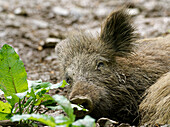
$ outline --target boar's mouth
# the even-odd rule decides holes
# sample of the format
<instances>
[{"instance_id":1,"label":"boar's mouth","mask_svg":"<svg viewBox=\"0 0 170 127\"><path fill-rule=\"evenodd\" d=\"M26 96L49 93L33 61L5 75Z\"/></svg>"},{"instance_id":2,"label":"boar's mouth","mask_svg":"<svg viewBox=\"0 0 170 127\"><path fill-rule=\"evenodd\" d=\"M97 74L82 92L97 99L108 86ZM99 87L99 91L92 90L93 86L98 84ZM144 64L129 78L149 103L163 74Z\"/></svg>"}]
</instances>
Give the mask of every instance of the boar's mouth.
<instances>
[{"instance_id":1,"label":"boar's mouth","mask_svg":"<svg viewBox=\"0 0 170 127\"><path fill-rule=\"evenodd\" d=\"M71 103L83 106L83 108L87 109L87 111L79 110L76 108L74 108L74 114L75 114L77 118L81 118L88 114L92 112L93 108L93 104L91 99L87 97L81 96L76 96L76 97L71 99L71 101L70 99Z\"/></svg>"}]
</instances>

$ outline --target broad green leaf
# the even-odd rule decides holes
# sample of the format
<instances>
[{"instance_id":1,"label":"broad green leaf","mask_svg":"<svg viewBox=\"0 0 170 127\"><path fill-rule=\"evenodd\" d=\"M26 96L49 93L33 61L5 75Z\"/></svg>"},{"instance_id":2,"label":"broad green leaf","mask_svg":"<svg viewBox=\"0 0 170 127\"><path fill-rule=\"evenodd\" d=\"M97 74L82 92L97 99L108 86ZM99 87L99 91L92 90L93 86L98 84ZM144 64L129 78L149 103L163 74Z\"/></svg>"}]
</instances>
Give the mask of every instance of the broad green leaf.
<instances>
[{"instance_id":1,"label":"broad green leaf","mask_svg":"<svg viewBox=\"0 0 170 127\"><path fill-rule=\"evenodd\" d=\"M9 120L11 116L11 114L9 113L1 113L0 111L0 121L3 120Z\"/></svg>"},{"instance_id":2,"label":"broad green leaf","mask_svg":"<svg viewBox=\"0 0 170 127\"><path fill-rule=\"evenodd\" d=\"M7 100L11 105L13 108L15 104L18 103L19 103L19 97L17 96L13 93L12 92L10 96L5 96Z\"/></svg>"},{"instance_id":3,"label":"broad green leaf","mask_svg":"<svg viewBox=\"0 0 170 127\"><path fill-rule=\"evenodd\" d=\"M52 96L55 101L60 105L68 116L72 122L75 120L75 115L73 114L73 110L71 106L71 103L63 96L59 95L56 95Z\"/></svg>"},{"instance_id":4,"label":"broad green leaf","mask_svg":"<svg viewBox=\"0 0 170 127\"><path fill-rule=\"evenodd\" d=\"M70 125L71 124L67 116L66 118L64 115L59 115L55 117L55 121L56 125L68 125L66 124Z\"/></svg>"},{"instance_id":5,"label":"broad green leaf","mask_svg":"<svg viewBox=\"0 0 170 127\"><path fill-rule=\"evenodd\" d=\"M8 118L7 117L11 112L12 107L11 106L9 103L5 103L1 101L0 102L0 120L7 120Z\"/></svg>"},{"instance_id":6,"label":"broad green leaf","mask_svg":"<svg viewBox=\"0 0 170 127\"><path fill-rule=\"evenodd\" d=\"M15 115L12 117L11 118L12 121L15 122L13 121L27 120L31 120L38 121L47 125L47 126L54 127L56 126L55 119L52 117L47 115L33 114L25 114L21 115Z\"/></svg>"},{"instance_id":7,"label":"broad green leaf","mask_svg":"<svg viewBox=\"0 0 170 127\"><path fill-rule=\"evenodd\" d=\"M18 55L11 46L10 46L6 44L0 49L0 89L4 92L6 96L8 96L12 93L20 93L26 91L28 88L27 80L27 76L23 62L20 59Z\"/></svg>"},{"instance_id":8,"label":"broad green leaf","mask_svg":"<svg viewBox=\"0 0 170 127\"><path fill-rule=\"evenodd\" d=\"M0 102L0 112L3 113L11 113L11 108L12 108L10 104L8 103L9 102L5 103L1 101Z\"/></svg>"},{"instance_id":9,"label":"broad green leaf","mask_svg":"<svg viewBox=\"0 0 170 127\"><path fill-rule=\"evenodd\" d=\"M91 118L91 117L87 115L83 118L85 119L80 119L74 122L72 125L80 127L95 127L95 119Z\"/></svg>"}]
</instances>

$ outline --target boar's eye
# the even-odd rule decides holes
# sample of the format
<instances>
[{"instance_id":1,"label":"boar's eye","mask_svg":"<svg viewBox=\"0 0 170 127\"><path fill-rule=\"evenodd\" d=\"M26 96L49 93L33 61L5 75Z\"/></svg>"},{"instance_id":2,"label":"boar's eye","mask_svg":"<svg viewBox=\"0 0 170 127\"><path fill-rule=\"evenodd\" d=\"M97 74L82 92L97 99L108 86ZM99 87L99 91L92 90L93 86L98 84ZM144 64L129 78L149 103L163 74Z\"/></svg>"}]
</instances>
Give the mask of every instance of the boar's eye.
<instances>
[{"instance_id":1,"label":"boar's eye","mask_svg":"<svg viewBox=\"0 0 170 127\"><path fill-rule=\"evenodd\" d=\"M98 62L97 67L97 68L99 71L101 67L104 67L104 62Z\"/></svg>"},{"instance_id":2,"label":"boar's eye","mask_svg":"<svg viewBox=\"0 0 170 127\"><path fill-rule=\"evenodd\" d=\"M69 84L71 84L73 80L72 79L70 76L66 75L66 82Z\"/></svg>"}]
</instances>

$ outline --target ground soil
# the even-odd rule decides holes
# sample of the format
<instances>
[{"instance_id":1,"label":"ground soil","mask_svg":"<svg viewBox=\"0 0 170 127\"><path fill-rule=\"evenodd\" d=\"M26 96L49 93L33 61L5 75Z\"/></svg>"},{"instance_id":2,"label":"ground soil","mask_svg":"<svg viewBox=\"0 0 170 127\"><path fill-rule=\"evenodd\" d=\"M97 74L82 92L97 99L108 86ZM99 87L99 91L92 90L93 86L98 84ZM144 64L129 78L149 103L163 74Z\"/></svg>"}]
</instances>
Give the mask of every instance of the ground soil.
<instances>
[{"instance_id":1,"label":"ground soil","mask_svg":"<svg viewBox=\"0 0 170 127\"><path fill-rule=\"evenodd\" d=\"M69 33L77 30L81 30L85 31L90 32L95 35L98 32L100 32L100 26L102 22L109 13L116 8L129 3L129 11L133 17L135 27L140 38L148 38L166 35L170 29L170 0L128 0L87 0L82 1L76 0L0 0L0 47L5 43L12 45L20 56L24 63L28 74L28 79L35 80L42 79L43 81L47 81L55 83L57 82L58 73L58 69L57 64L55 60L57 56L54 52L54 48L57 43L62 40L66 38Z\"/></svg>"},{"instance_id":2,"label":"ground soil","mask_svg":"<svg viewBox=\"0 0 170 127\"><path fill-rule=\"evenodd\" d=\"M54 51L54 48L56 44L66 38L68 34L78 30L82 30L87 32L91 32L95 36L96 32L100 32L100 26L106 17L110 12L123 5L129 4L128 12L132 15L136 32L139 36L139 38L149 38L161 36L165 36L170 33L170 0L0 0L0 47L6 43L12 45L15 49L24 63L26 68L27 74L29 80L34 80L43 79L41 80L54 83L58 82L58 67L56 61L57 56Z\"/></svg>"}]
</instances>

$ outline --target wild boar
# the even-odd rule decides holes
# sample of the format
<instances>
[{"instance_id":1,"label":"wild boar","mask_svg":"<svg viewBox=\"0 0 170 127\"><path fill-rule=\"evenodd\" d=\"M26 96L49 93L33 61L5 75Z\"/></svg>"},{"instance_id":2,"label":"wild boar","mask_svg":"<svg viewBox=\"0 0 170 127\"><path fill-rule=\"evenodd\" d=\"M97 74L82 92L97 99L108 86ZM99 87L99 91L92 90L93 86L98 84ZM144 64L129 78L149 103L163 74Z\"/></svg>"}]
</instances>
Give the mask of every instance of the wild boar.
<instances>
[{"instance_id":1,"label":"wild boar","mask_svg":"<svg viewBox=\"0 0 170 127\"><path fill-rule=\"evenodd\" d=\"M160 125L170 124L170 72L163 76L153 85L149 88L148 88L143 96L144 96L144 100L141 103L139 107L139 110L141 115L141 119L140 124L142 125L146 124L150 126L153 126L157 124Z\"/></svg>"},{"instance_id":2,"label":"wild boar","mask_svg":"<svg viewBox=\"0 0 170 127\"><path fill-rule=\"evenodd\" d=\"M60 69L61 79L65 80L70 84L68 89L68 93L67 98L73 103L79 104L83 106L88 110L87 112L75 110L75 113L78 118L80 118L87 114L97 119L101 117L106 117L116 121L128 123L134 125L138 124L139 116L139 105L142 100L142 96L145 90L154 83L163 74L170 70L170 36L164 39L156 40L149 40L137 41L136 36L134 33L134 28L131 24L131 19L125 9L119 9L111 13L103 24L101 28L101 33L96 37L95 37L89 33L80 32L71 35L65 40L59 43L56 47L56 55L58 56L58 60Z\"/></svg>"}]
</instances>

